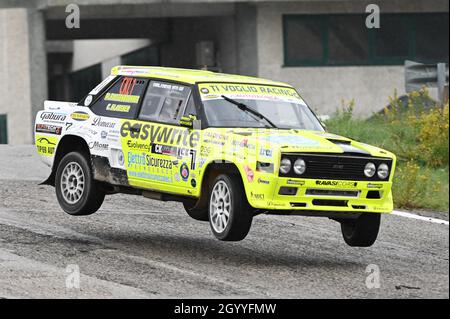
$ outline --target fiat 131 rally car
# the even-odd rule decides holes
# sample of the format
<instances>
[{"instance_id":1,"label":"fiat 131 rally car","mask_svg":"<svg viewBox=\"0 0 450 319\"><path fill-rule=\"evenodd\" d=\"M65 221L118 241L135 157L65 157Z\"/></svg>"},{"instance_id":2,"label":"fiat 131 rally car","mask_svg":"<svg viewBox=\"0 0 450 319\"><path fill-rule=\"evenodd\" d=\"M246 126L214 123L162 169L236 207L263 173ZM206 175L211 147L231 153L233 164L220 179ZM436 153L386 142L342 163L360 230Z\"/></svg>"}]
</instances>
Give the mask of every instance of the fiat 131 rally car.
<instances>
[{"instance_id":1,"label":"fiat 131 rally car","mask_svg":"<svg viewBox=\"0 0 450 319\"><path fill-rule=\"evenodd\" d=\"M339 222L345 242L352 246L371 246L375 241L379 230L381 214L391 212L393 208L391 189L396 160L394 154L372 146L326 132L323 126L295 89L288 84L250 77L221 74L207 71L152 67L118 66L112 69L111 75L94 88L78 103L46 101L44 109L37 114L35 126L35 141L37 150L44 162L52 168L51 175L44 183L55 187L58 201L64 211L72 215L88 215L98 211L106 195L118 193L141 195L152 199L181 202L189 215L196 220L209 221L213 233L218 239L232 241L242 240L248 234L253 218L259 214L285 214L327 217Z\"/></svg>"}]
</instances>

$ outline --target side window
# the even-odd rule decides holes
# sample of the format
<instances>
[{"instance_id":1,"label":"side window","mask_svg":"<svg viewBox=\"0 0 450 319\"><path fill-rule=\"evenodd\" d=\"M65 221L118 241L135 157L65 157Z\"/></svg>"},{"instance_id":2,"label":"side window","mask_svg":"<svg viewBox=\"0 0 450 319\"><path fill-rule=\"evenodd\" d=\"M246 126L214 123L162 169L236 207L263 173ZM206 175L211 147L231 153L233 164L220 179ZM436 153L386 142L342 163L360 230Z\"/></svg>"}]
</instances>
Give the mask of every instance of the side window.
<instances>
[{"instance_id":1,"label":"side window","mask_svg":"<svg viewBox=\"0 0 450 319\"><path fill-rule=\"evenodd\" d=\"M171 123L177 123L181 117L181 113L184 109L188 100L191 91L190 87L182 85L158 81L151 81L142 105L141 110L139 115L139 119L144 120L157 121Z\"/></svg>"},{"instance_id":2,"label":"side window","mask_svg":"<svg viewBox=\"0 0 450 319\"><path fill-rule=\"evenodd\" d=\"M191 95L188 101L184 114L184 116L194 115L197 116L197 112L195 106L194 100L192 95Z\"/></svg>"},{"instance_id":3,"label":"side window","mask_svg":"<svg viewBox=\"0 0 450 319\"><path fill-rule=\"evenodd\" d=\"M122 77L90 108L97 115L120 118L126 118L131 119L135 117L138 110L138 106L148 81L147 79L143 79L128 77Z\"/></svg>"}]
</instances>

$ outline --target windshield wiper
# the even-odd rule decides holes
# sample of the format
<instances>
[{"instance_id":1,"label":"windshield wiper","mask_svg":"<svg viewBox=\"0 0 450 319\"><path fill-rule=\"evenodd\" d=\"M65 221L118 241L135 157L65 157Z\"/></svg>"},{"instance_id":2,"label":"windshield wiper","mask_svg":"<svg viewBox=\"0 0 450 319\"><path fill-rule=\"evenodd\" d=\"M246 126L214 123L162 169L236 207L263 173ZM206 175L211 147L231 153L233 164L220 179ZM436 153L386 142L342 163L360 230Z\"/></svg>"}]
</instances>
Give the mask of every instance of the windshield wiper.
<instances>
[{"instance_id":1,"label":"windshield wiper","mask_svg":"<svg viewBox=\"0 0 450 319\"><path fill-rule=\"evenodd\" d=\"M262 120L264 120L268 123L274 128L277 128L277 126L265 116L259 112L242 103L228 97L224 95L221 95L222 98L227 101L237 106L238 106L238 108L249 113L250 113L255 116Z\"/></svg>"}]
</instances>

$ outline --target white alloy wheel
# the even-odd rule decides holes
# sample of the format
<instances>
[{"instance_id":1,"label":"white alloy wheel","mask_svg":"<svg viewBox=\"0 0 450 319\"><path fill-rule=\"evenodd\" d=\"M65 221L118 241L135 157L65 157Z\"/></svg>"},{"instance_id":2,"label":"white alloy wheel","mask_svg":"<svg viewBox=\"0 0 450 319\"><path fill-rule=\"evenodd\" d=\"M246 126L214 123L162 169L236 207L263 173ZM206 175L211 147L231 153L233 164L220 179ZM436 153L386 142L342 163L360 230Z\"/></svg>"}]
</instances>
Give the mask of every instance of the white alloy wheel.
<instances>
[{"instance_id":1,"label":"white alloy wheel","mask_svg":"<svg viewBox=\"0 0 450 319\"><path fill-rule=\"evenodd\" d=\"M232 207L230 190L227 184L224 181L220 180L215 184L211 193L210 204L210 211L209 209L211 225L217 233L222 233L227 226L230 218L231 208Z\"/></svg>"},{"instance_id":2,"label":"white alloy wheel","mask_svg":"<svg viewBox=\"0 0 450 319\"><path fill-rule=\"evenodd\" d=\"M83 195L85 187L85 176L83 170L79 164L75 162L69 162L65 167L62 173L61 178L61 192L63 196L65 201L69 204L73 205L80 201Z\"/></svg>"}]
</instances>

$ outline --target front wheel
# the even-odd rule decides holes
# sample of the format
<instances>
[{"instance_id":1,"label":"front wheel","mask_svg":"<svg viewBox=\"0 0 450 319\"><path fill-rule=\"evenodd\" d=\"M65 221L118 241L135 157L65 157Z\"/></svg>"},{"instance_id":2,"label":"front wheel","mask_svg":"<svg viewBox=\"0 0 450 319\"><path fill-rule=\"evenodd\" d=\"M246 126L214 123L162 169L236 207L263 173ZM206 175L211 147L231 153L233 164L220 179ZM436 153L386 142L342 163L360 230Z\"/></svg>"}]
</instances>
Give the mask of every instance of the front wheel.
<instances>
[{"instance_id":1,"label":"front wheel","mask_svg":"<svg viewBox=\"0 0 450 319\"><path fill-rule=\"evenodd\" d=\"M212 232L217 239L225 241L239 241L245 238L249 231L252 223L253 216L251 208L247 201L242 183L238 176L234 175L219 175L215 180L210 191L209 210L209 220Z\"/></svg>"},{"instance_id":2,"label":"front wheel","mask_svg":"<svg viewBox=\"0 0 450 319\"><path fill-rule=\"evenodd\" d=\"M372 246L375 242L377 238L379 231L380 225L381 215L377 213L365 213L356 219L352 220L341 221L341 229L344 240L349 246L356 247L368 247Z\"/></svg>"},{"instance_id":3,"label":"front wheel","mask_svg":"<svg viewBox=\"0 0 450 319\"><path fill-rule=\"evenodd\" d=\"M77 152L71 152L63 157L58 166L55 178L55 188L58 201L62 209L68 214L77 216L94 214L99 209L103 202L105 197L105 193L93 178L90 166L85 156Z\"/></svg>"}]
</instances>

